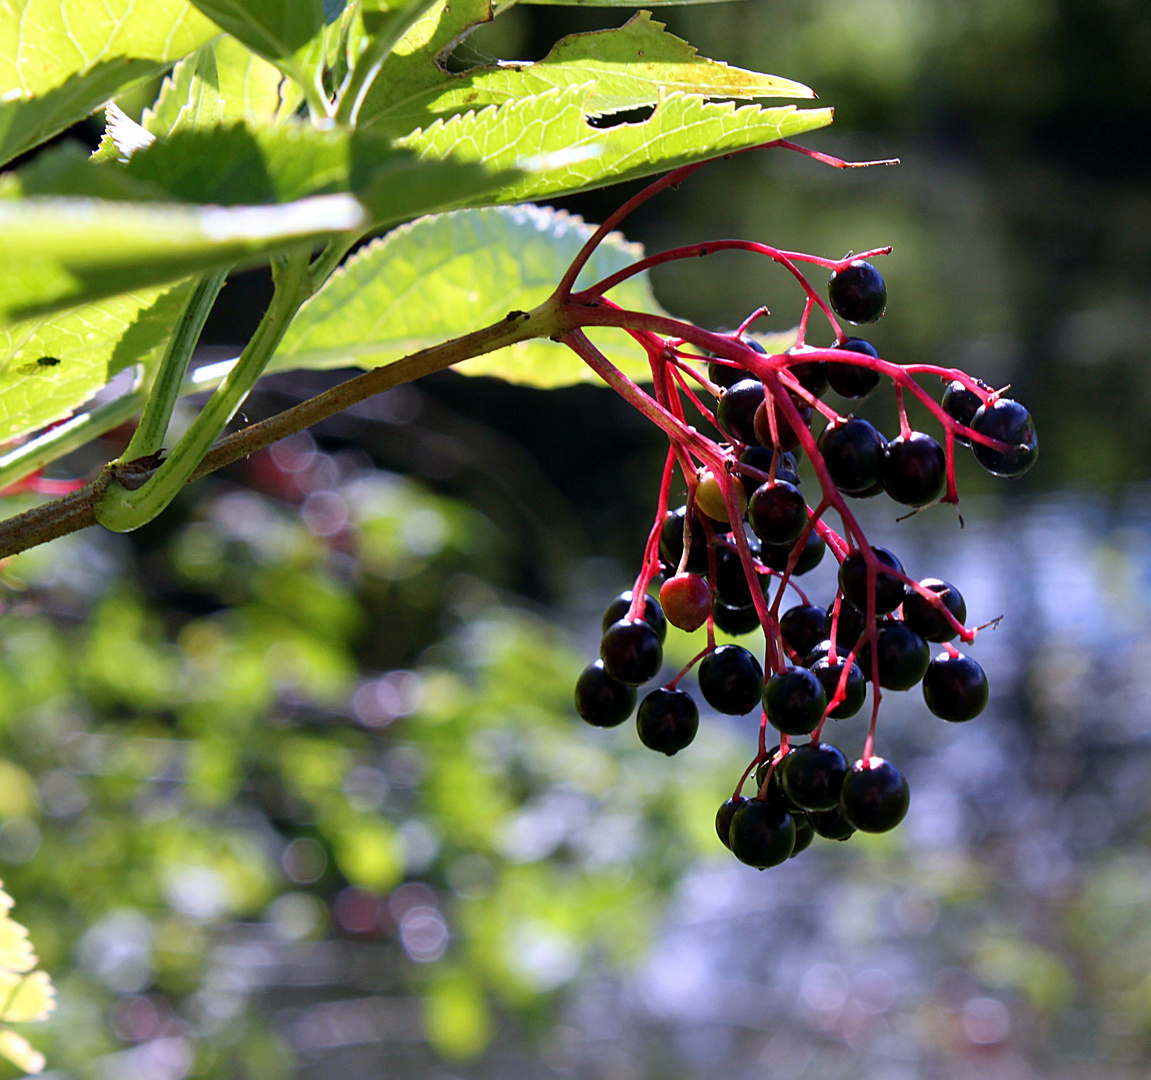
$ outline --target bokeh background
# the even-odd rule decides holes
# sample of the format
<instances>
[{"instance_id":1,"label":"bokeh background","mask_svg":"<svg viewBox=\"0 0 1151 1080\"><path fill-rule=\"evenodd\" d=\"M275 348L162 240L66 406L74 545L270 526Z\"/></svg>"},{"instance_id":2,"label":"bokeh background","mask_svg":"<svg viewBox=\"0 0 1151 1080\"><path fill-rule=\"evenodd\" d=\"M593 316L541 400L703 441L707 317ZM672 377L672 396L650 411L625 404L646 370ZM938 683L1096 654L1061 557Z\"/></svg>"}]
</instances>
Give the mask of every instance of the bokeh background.
<instances>
[{"instance_id":1,"label":"bokeh background","mask_svg":"<svg viewBox=\"0 0 1151 1080\"><path fill-rule=\"evenodd\" d=\"M819 841L800 858L764 875L736 864L715 838L711 819L754 747L754 721L706 716L695 745L671 760L643 751L631 730L591 731L574 717L571 683L596 650L601 609L634 576L663 464L659 437L603 389L540 392L449 374L395 390L191 489L160 520L128 537L89 531L5 565L0 640L0 873L59 988L59 1011L28 1032L58 1079L305 1078L671 1080L1145 1078L1151 1069L1151 284L1151 8L1135 0L750 0L657 13L706 55L808 82L838 113L808 144L848 158L900 157L900 167L842 173L778 152L719 162L642 210L627 232L650 247L735 235L830 255L891 243L888 314L869 336L889 359L958 364L1026 401L1042 434L1039 465L1020 482L996 481L962 462L963 527L942 507L899 524L888 500L865 503L865 526L915 573L954 580L976 621L1006 616L974 649L992 681L992 705L975 723L951 728L928 714L917 692L888 696L878 744L911 781L912 811L897 833L840 845ZM664 306L705 326L732 325L762 302L773 308L764 330L792 326L800 303L783 277L733 255L665 270L654 281ZM560 34L620 24L621 11L518 6L462 44L457 62L541 57ZM229 283L207 333L219 356L245 339L268 293L259 273ZM321 377L275 376L245 406L253 419L319 389ZM630 191L610 190L567 201L567 208L598 221ZM841 722L834 738L855 756L865 733L861 719ZM66 463L78 475L118 450L112 440ZM890 428L892 402L879 392L864 413ZM805 580L826 601L833 573L823 565ZM672 636L669 665L693 647Z\"/></svg>"}]
</instances>

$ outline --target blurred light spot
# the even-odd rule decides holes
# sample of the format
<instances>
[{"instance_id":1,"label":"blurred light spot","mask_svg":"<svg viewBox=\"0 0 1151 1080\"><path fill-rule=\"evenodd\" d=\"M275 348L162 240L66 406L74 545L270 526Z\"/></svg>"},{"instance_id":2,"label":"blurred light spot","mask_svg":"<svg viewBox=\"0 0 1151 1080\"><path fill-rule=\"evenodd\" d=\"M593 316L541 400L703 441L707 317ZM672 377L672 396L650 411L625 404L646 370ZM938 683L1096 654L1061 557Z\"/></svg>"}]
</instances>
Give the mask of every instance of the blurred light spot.
<instances>
[{"instance_id":1,"label":"blurred light spot","mask_svg":"<svg viewBox=\"0 0 1151 1080\"><path fill-rule=\"evenodd\" d=\"M171 1017L171 1012L162 998L134 995L119 1000L113 1006L109 1022L113 1031L120 1040L127 1042L141 1042L156 1038L162 1034Z\"/></svg>"},{"instance_id":2,"label":"blurred light spot","mask_svg":"<svg viewBox=\"0 0 1151 1080\"><path fill-rule=\"evenodd\" d=\"M312 436L306 431L291 435L271 445L268 452L276 466L283 471L290 473L300 472L310 468L316 456L316 445Z\"/></svg>"},{"instance_id":3,"label":"blurred light spot","mask_svg":"<svg viewBox=\"0 0 1151 1080\"><path fill-rule=\"evenodd\" d=\"M842 969L836 965L825 963L818 963L810 967L803 975L800 988L800 998L803 1004L816 1013L838 1013L846 1003L848 991L848 980Z\"/></svg>"},{"instance_id":4,"label":"blurred light spot","mask_svg":"<svg viewBox=\"0 0 1151 1080\"><path fill-rule=\"evenodd\" d=\"M155 1039L119 1053L100 1058L98 1075L105 1080L184 1080L191 1072L195 1057L191 1044L185 1038L170 1037Z\"/></svg>"},{"instance_id":5,"label":"blurred light spot","mask_svg":"<svg viewBox=\"0 0 1151 1080\"><path fill-rule=\"evenodd\" d=\"M407 912L415 907L428 907L435 908L437 904L437 897L435 891L424 883L418 882L408 882L395 889L388 899L387 904L388 913L395 922L399 923Z\"/></svg>"},{"instance_id":6,"label":"blurred light spot","mask_svg":"<svg viewBox=\"0 0 1151 1080\"><path fill-rule=\"evenodd\" d=\"M152 978L152 950L153 928L148 919L140 912L133 910L122 910L111 913L93 925L82 937L78 949L81 964L106 987L118 993L138 993L150 983Z\"/></svg>"},{"instance_id":7,"label":"blurred light spot","mask_svg":"<svg viewBox=\"0 0 1151 1080\"><path fill-rule=\"evenodd\" d=\"M228 888L223 876L211 867L199 866L178 867L169 877L166 890L168 901L173 908L190 918L207 920L219 917L228 908Z\"/></svg>"},{"instance_id":8,"label":"blurred light spot","mask_svg":"<svg viewBox=\"0 0 1151 1080\"><path fill-rule=\"evenodd\" d=\"M442 514L432 508L421 508L410 512L401 521L401 537L408 550L415 555L427 557L437 554L443 549L447 536L447 524Z\"/></svg>"},{"instance_id":9,"label":"blurred light spot","mask_svg":"<svg viewBox=\"0 0 1151 1080\"><path fill-rule=\"evenodd\" d=\"M416 673L397 669L377 679L363 682L353 695L352 704L353 712L359 722L369 727L384 727L398 717L409 715L419 707L422 696L422 680Z\"/></svg>"},{"instance_id":10,"label":"blurred light spot","mask_svg":"<svg viewBox=\"0 0 1151 1080\"><path fill-rule=\"evenodd\" d=\"M1011 1032L1011 1018L1007 1007L998 999L987 997L971 998L963 1007L960 1018L961 1028L966 1038L975 1045L992 1045L1004 1041Z\"/></svg>"},{"instance_id":11,"label":"blurred light spot","mask_svg":"<svg viewBox=\"0 0 1151 1080\"><path fill-rule=\"evenodd\" d=\"M276 936L286 941L298 941L312 936L320 927L322 920L322 905L320 901L308 894L300 892L288 892L279 896L270 904L265 913L265 917L271 925Z\"/></svg>"},{"instance_id":12,"label":"blurred light spot","mask_svg":"<svg viewBox=\"0 0 1151 1080\"><path fill-rule=\"evenodd\" d=\"M300 884L309 884L318 880L327 868L328 858L323 846L313 839L305 837L293 839L286 847L281 860L284 871L291 880Z\"/></svg>"},{"instance_id":13,"label":"blurred light spot","mask_svg":"<svg viewBox=\"0 0 1151 1080\"><path fill-rule=\"evenodd\" d=\"M50 816L60 818L73 816L81 812L86 808L88 800L83 787L78 779L67 771L58 769L44 774L39 781L40 798L45 811Z\"/></svg>"},{"instance_id":14,"label":"blurred light spot","mask_svg":"<svg viewBox=\"0 0 1151 1080\"><path fill-rule=\"evenodd\" d=\"M392 785L399 788L412 788L419 784L424 774L425 766L423 755L418 748L408 745L400 745L392 748L385 754L381 763L384 773Z\"/></svg>"},{"instance_id":15,"label":"blurred light spot","mask_svg":"<svg viewBox=\"0 0 1151 1080\"><path fill-rule=\"evenodd\" d=\"M399 833L400 840L403 847L405 868L409 874L420 874L431 866L440 850L440 836L431 823L417 818L409 818L400 826Z\"/></svg>"},{"instance_id":16,"label":"blurred light spot","mask_svg":"<svg viewBox=\"0 0 1151 1080\"><path fill-rule=\"evenodd\" d=\"M383 928L386 915L384 903L381 897L353 885L340 891L335 898L332 905L333 916L340 928L349 933L358 934L370 934L379 933Z\"/></svg>"},{"instance_id":17,"label":"blurred light spot","mask_svg":"<svg viewBox=\"0 0 1151 1080\"><path fill-rule=\"evenodd\" d=\"M15 817L0 825L0 862L12 865L20 865L29 862L39 849L41 844L41 833L35 822L25 817Z\"/></svg>"},{"instance_id":18,"label":"blurred light spot","mask_svg":"<svg viewBox=\"0 0 1151 1080\"><path fill-rule=\"evenodd\" d=\"M447 878L450 889L461 897L468 898L483 895L491 890L495 877L495 869L489 860L479 854L468 854L455 859L447 869Z\"/></svg>"},{"instance_id":19,"label":"blurred light spot","mask_svg":"<svg viewBox=\"0 0 1151 1080\"><path fill-rule=\"evenodd\" d=\"M429 907L418 906L410 909L405 913L400 923L400 940L405 951L412 960L419 962L430 962L439 959L445 951L448 943L448 930L443 918L437 910Z\"/></svg>"},{"instance_id":20,"label":"blurred light spot","mask_svg":"<svg viewBox=\"0 0 1151 1080\"><path fill-rule=\"evenodd\" d=\"M853 981L853 995L863 1012L877 1015L889 1011L895 1002L897 993L895 981L889 972L880 968L869 968L859 973Z\"/></svg>"},{"instance_id":21,"label":"blurred light spot","mask_svg":"<svg viewBox=\"0 0 1151 1080\"><path fill-rule=\"evenodd\" d=\"M894 908L895 919L900 930L905 934L925 935L934 927L938 919L940 910L938 899L930 892L915 890L910 890L899 897Z\"/></svg>"},{"instance_id":22,"label":"blurred light spot","mask_svg":"<svg viewBox=\"0 0 1151 1080\"><path fill-rule=\"evenodd\" d=\"M569 834L583 831L591 817L588 799L573 792L553 792L526 805L501 828L497 843L501 852L512 860L525 863L538 861L550 855L565 839Z\"/></svg>"},{"instance_id":23,"label":"blurred light spot","mask_svg":"<svg viewBox=\"0 0 1151 1080\"><path fill-rule=\"evenodd\" d=\"M306 527L315 535L323 537L333 536L341 532L347 527L350 515L347 504L341 495L333 491L321 490L308 495L303 504L300 511L301 518Z\"/></svg>"},{"instance_id":24,"label":"blurred light spot","mask_svg":"<svg viewBox=\"0 0 1151 1080\"><path fill-rule=\"evenodd\" d=\"M380 809L386 801L389 789L387 779L380 770L366 766L356 766L349 771L344 780L343 791L349 802L355 809L366 812Z\"/></svg>"},{"instance_id":25,"label":"blurred light spot","mask_svg":"<svg viewBox=\"0 0 1151 1080\"><path fill-rule=\"evenodd\" d=\"M581 954L570 939L550 929L537 925L522 925L514 928L510 948L513 964L520 973L530 978L539 990L553 989L571 980L578 970Z\"/></svg>"}]
</instances>

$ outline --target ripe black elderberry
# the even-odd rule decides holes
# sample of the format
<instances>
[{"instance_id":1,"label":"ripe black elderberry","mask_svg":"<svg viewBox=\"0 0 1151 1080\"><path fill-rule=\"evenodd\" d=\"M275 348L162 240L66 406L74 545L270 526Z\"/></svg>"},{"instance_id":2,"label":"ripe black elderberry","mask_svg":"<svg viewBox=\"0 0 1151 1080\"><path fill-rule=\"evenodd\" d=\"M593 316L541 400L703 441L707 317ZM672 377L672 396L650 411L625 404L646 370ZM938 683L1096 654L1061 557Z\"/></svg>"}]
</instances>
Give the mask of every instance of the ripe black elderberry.
<instances>
[{"instance_id":1,"label":"ripe black elderberry","mask_svg":"<svg viewBox=\"0 0 1151 1080\"><path fill-rule=\"evenodd\" d=\"M867 569L863 554L858 551L848 555L840 566L838 581L844 596L862 612L866 612L868 607L867 580ZM885 572L881 569L876 574L875 611L877 615L886 614L896 609L902 603L904 595L904 582L899 578ZM871 550L879 562L902 574L903 566L896 556L887 549L875 547Z\"/></svg>"},{"instance_id":2,"label":"ripe black elderberry","mask_svg":"<svg viewBox=\"0 0 1151 1080\"><path fill-rule=\"evenodd\" d=\"M781 762L779 768L783 790L789 799L804 810L829 810L838 805L840 791L848 766L847 760L839 749L828 743L813 743L794 748Z\"/></svg>"},{"instance_id":3,"label":"ripe black elderberry","mask_svg":"<svg viewBox=\"0 0 1151 1080\"><path fill-rule=\"evenodd\" d=\"M701 692L708 703L719 712L729 715L743 715L751 711L759 702L763 687L763 671L757 659L746 649L737 645L721 645L702 660L698 672L698 679Z\"/></svg>"},{"instance_id":4,"label":"ripe black elderberry","mask_svg":"<svg viewBox=\"0 0 1151 1080\"><path fill-rule=\"evenodd\" d=\"M906 814L909 804L909 788L906 780L897 768L880 757L873 757L867 762L860 760L853 764L845 777L840 795L840 810L848 822L858 830L873 833L886 832L896 827Z\"/></svg>"},{"instance_id":5,"label":"ripe black elderberry","mask_svg":"<svg viewBox=\"0 0 1151 1080\"><path fill-rule=\"evenodd\" d=\"M716 420L721 429L732 439L745 445L756 443L754 421L756 410L764 400L765 392L763 384L757 379L745 378L725 390L719 400L716 411Z\"/></svg>"},{"instance_id":6,"label":"ripe black elderberry","mask_svg":"<svg viewBox=\"0 0 1151 1080\"><path fill-rule=\"evenodd\" d=\"M760 623L758 613L753 605L742 607L733 607L717 600L713 606L713 617L716 628L733 636L741 636L760 628Z\"/></svg>"},{"instance_id":7,"label":"ripe black elderberry","mask_svg":"<svg viewBox=\"0 0 1151 1080\"><path fill-rule=\"evenodd\" d=\"M950 417L966 427L970 427L975 414L984 403L978 394L956 379L946 386L941 399L941 406ZM955 441L968 446L969 440L964 436L956 434Z\"/></svg>"},{"instance_id":8,"label":"ripe black elderberry","mask_svg":"<svg viewBox=\"0 0 1151 1080\"><path fill-rule=\"evenodd\" d=\"M736 366L731 366L711 360L708 365L707 372L710 381L723 388L729 387L748 377L745 370ZM745 333L740 339L743 343L761 354L766 355L766 348L759 342Z\"/></svg>"},{"instance_id":9,"label":"ripe black elderberry","mask_svg":"<svg viewBox=\"0 0 1151 1080\"><path fill-rule=\"evenodd\" d=\"M829 473L837 488L845 494L852 495L865 492L881 481L886 441L881 433L865 419L852 418L841 424L828 425L820 435L818 445Z\"/></svg>"},{"instance_id":10,"label":"ripe black elderberry","mask_svg":"<svg viewBox=\"0 0 1151 1080\"><path fill-rule=\"evenodd\" d=\"M624 618L609 626L601 641L601 658L607 673L617 680L630 686L637 686L653 678L658 672L662 664L662 645L656 632L644 621L629 622Z\"/></svg>"},{"instance_id":11,"label":"ripe black elderberry","mask_svg":"<svg viewBox=\"0 0 1151 1080\"><path fill-rule=\"evenodd\" d=\"M796 831L795 840L792 853L790 857L793 858L807 848L814 841L815 833L805 813L797 812L791 812Z\"/></svg>"},{"instance_id":12,"label":"ripe black elderberry","mask_svg":"<svg viewBox=\"0 0 1151 1080\"><path fill-rule=\"evenodd\" d=\"M748 800L736 810L732 818L729 834L730 848L740 861L760 869L765 869L782 863L793 853L795 842L795 823L783 803L775 801Z\"/></svg>"},{"instance_id":13,"label":"ripe black elderberry","mask_svg":"<svg viewBox=\"0 0 1151 1080\"><path fill-rule=\"evenodd\" d=\"M865 674L857 662L853 662L849 671L845 688L845 696L842 702L829 712L829 716L834 719L842 719L855 715L863 706L866 696ZM833 665L827 656L818 657L809 667L823 685L828 701L831 701L838 687L846 655L837 650L837 661Z\"/></svg>"},{"instance_id":14,"label":"ripe black elderberry","mask_svg":"<svg viewBox=\"0 0 1151 1080\"><path fill-rule=\"evenodd\" d=\"M748 525L762 542L777 545L789 545L797 539L809 520L805 499L796 487L786 481L778 480L773 483L765 483L755 490L748 503Z\"/></svg>"},{"instance_id":15,"label":"ripe black elderberry","mask_svg":"<svg viewBox=\"0 0 1151 1080\"><path fill-rule=\"evenodd\" d=\"M793 575L798 576L808 573L820 563L826 550L826 544L814 528L807 535L800 555L793 570ZM795 545L770 545L764 544L761 551L761 559L764 565L781 572L785 570Z\"/></svg>"},{"instance_id":16,"label":"ripe black elderberry","mask_svg":"<svg viewBox=\"0 0 1151 1080\"><path fill-rule=\"evenodd\" d=\"M866 615L845 597L841 601L838 622L836 626L835 640L837 648L848 652L855 647L866 626ZM828 631L830 635L833 618L834 601L828 608Z\"/></svg>"},{"instance_id":17,"label":"ripe black elderberry","mask_svg":"<svg viewBox=\"0 0 1151 1080\"><path fill-rule=\"evenodd\" d=\"M855 828L844 816L840 808L836 807L826 811L812 811L805 813L816 834L826 839L840 841L844 841L850 838L855 832Z\"/></svg>"},{"instance_id":18,"label":"ripe black elderberry","mask_svg":"<svg viewBox=\"0 0 1151 1080\"><path fill-rule=\"evenodd\" d=\"M672 756L691 743L698 729L698 710L690 694L684 691L659 688L648 694L640 705L637 716L637 729L641 742L649 748Z\"/></svg>"},{"instance_id":19,"label":"ripe black elderberry","mask_svg":"<svg viewBox=\"0 0 1151 1080\"><path fill-rule=\"evenodd\" d=\"M737 810L749 800L742 796L736 796L727 800L722 804L717 812L715 822L717 835L724 845L730 849L730 830L732 818Z\"/></svg>"},{"instance_id":20,"label":"ripe black elderberry","mask_svg":"<svg viewBox=\"0 0 1151 1080\"><path fill-rule=\"evenodd\" d=\"M973 659L964 655L952 656L942 651L929 664L923 679L923 691L926 704L934 715L951 722L965 722L979 715L987 704L989 693L988 681L982 667Z\"/></svg>"},{"instance_id":21,"label":"ripe black elderberry","mask_svg":"<svg viewBox=\"0 0 1151 1080\"><path fill-rule=\"evenodd\" d=\"M705 623L711 610L711 595L707 581L699 575L691 573L676 574L663 583L660 590L660 599L667 621L686 632L693 632Z\"/></svg>"},{"instance_id":22,"label":"ripe black elderberry","mask_svg":"<svg viewBox=\"0 0 1151 1080\"><path fill-rule=\"evenodd\" d=\"M929 642L942 643L953 639L957 633L941 611L909 585L903 601L903 619L907 626ZM960 624L964 623L967 615L965 602L958 589L949 583L938 578L927 578L918 583L923 587L937 594L946 608Z\"/></svg>"},{"instance_id":23,"label":"ripe black elderberry","mask_svg":"<svg viewBox=\"0 0 1151 1080\"><path fill-rule=\"evenodd\" d=\"M660 538L660 553L662 561L671 573L675 574L683 553L684 543L684 519L686 515L686 506L682 506L670 512L661 529ZM692 515L689 553L685 569L695 573L706 573L709 566L706 537L702 524Z\"/></svg>"},{"instance_id":24,"label":"ripe black elderberry","mask_svg":"<svg viewBox=\"0 0 1151 1080\"><path fill-rule=\"evenodd\" d=\"M906 436L900 436L888 442L884 455L882 473L883 486L891 498L905 505L917 507L928 505L942 497L946 488L946 457L942 448L934 438L922 432L912 432Z\"/></svg>"},{"instance_id":25,"label":"ripe black elderberry","mask_svg":"<svg viewBox=\"0 0 1151 1080\"><path fill-rule=\"evenodd\" d=\"M842 270L832 273L828 285L828 292L831 305L836 314L848 321L856 324L875 322L884 314L887 297L886 286L878 270L867 260L854 260Z\"/></svg>"},{"instance_id":26,"label":"ripe black elderberry","mask_svg":"<svg viewBox=\"0 0 1151 1080\"><path fill-rule=\"evenodd\" d=\"M880 379L879 373L861 365L829 362L827 366L827 373L829 384L837 393L846 398L856 400L864 398L877 387ZM833 348L855 352L878 359L878 351L866 340L859 338L848 338L842 342L837 342Z\"/></svg>"},{"instance_id":27,"label":"ripe black elderberry","mask_svg":"<svg viewBox=\"0 0 1151 1080\"><path fill-rule=\"evenodd\" d=\"M774 458L775 462L775 480L785 481L797 487L801 484L795 457L791 453L757 445L746 447L739 457L740 463L751 467L768 476ZM749 498L764 481L747 475L741 475L740 480Z\"/></svg>"},{"instance_id":28,"label":"ripe black elderberry","mask_svg":"<svg viewBox=\"0 0 1151 1080\"><path fill-rule=\"evenodd\" d=\"M635 707L636 695L635 689L622 683L608 675L601 661L596 661L581 672L575 687L575 703L578 714L589 724L604 728L617 726L627 719Z\"/></svg>"},{"instance_id":29,"label":"ripe black elderberry","mask_svg":"<svg viewBox=\"0 0 1151 1080\"><path fill-rule=\"evenodd\" d=\"M1037 459L1037 436L1031 416L1026 408L1012 399L1000 398L992 405L982 405L969 425L974 431L1009 445L1011 450L999 450L972 440L971 444L975 457L983 467L994 475L1006 477L1018 477L1030 469Z\"/></svg>"},{"instance_id":30,"label":"ripe black elderberry","mask_svg":"<svg viewBox=\"0 0 1151 1080\"><path fill-rule=\"evenodd\" d=\"M789 370L803 388L814 397L821 398L828 388L828 383L826 365L824 361L809 361L791 365Z\"/></svg>"},{"instance_id":31,"label":"ripe black elderberry","mask_svg":"<svg viewBox=\"0 0 1151 1080\"><path fill-rule=\"evenodd\" d=\"M790 735L808 735L819 723L823 716L827 701L823 685L811 671L801 667L794 667L782 673L772 675L763 688L763 702L769 722L780 732Z\"/></svg>"},{"instance_id":32,"label":"ripe black elderberry","mask_svg":"<svg viewBox=\"0 0 1151 1080\"><path fill-rule=\"evenodd\" d=\"M878 667L879 683L882 688L900 691L909 690L923 678L930 660L930 650L925 640L900 621L884 621L877 627L878 649ZM860 650L860 665L865 675L871 674L870 644L866 643Z\"/></svg>"},{"instance_id":33,"label":"ripe black elderberry","mask_svg":"<svg viewBox=\"0 0 1151 1080\"><path fill-rule=\"evenodd\" d=\"M730 606L745 607L754 602L738 551L732 547L722 544L716 546L716 576L715 587L719 599ZM760 580L761 590L769 583L765 580Z\"/></svg>"},{"instance_id":34,"label":"ripe black elderberry","mask_svg":"<svg viewBox=\"0 0 1151 1080\"><path fill-rule=\"evenodd\" d=\"M806 657L827 635L827 613L823 608L809 605L796 605L785 612L779 619L780 629L784 642L801 658Z\"/></svg>"},{"instance_id":35,"label":"ripe black elderberry","mask_svg":"<svg viewBox=\"0 0 1151 1080\"><path fill-rule=\"evenodd\" d=\"M645 598L642 620L654 629L661 643L666 640L667 628L667 620L659 602L648 594ZM626 590L614 598L605 611L602 622L602 631L606 632L613 623L625 618L629 610L633 596L632 590Z\"/></svg>"},{"instance_id":36,"label":"ripe black elderberry","mask_svg":"<svg viewBox=\"0 0 1151 1080\"><path fill-rule=\"evenodd\" d=\"M793 451L799 446L799 437L791 423L778 405L775 407L776 433L778 437L778 444L773 443L769 417L766 402L762 402L757 408L753 421L753 428L757 441L765 447L777 445L780 450L787 452ZM805 402L791 398L804 426L810 426L812 415L811 407Z\"/></svg>"}]
</instances>

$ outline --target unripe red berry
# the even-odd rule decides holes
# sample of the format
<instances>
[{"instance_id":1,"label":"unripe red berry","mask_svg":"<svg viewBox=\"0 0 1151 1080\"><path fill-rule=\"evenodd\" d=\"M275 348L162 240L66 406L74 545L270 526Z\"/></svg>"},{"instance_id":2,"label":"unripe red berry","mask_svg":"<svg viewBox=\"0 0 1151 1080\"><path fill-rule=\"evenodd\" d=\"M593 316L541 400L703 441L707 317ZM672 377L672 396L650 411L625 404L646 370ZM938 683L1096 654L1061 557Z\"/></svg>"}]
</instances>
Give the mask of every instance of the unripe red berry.
<instances>
[{"instance_id":1,"label":"unripe red berry","mask_svg":"<svg viewBox=\"0 0 1151 1080\"><path fill-rule=\"evenodd\" d=\"M711 610L710 590L706 580L699 575L685 572L674 576L664 582L660 590L660 601L666 617L671 624L687 632L695 631L706 622Z\"/></svg>"}]
</instances>

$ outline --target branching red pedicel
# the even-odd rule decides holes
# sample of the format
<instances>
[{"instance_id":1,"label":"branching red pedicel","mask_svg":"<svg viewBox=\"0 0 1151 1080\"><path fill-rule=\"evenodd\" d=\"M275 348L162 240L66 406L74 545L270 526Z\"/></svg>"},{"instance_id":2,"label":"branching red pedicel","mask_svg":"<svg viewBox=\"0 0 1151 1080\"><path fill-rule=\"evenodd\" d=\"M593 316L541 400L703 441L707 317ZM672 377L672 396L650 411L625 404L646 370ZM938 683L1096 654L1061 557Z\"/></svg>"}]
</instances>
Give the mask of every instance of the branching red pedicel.
<instances>
[{"instance_id":1,"label":"branching red pedicel","mask_svg":"<svg viewBox=\"0 0 1151 1080\"><path fill-rule=\"evenodd\" d=\"M883 493L914 511L939 503L957 504L955 446L969 445L979 463L996 476L1017 477L1034 465L1038 437L1025 407L958 369L888 362L864 339L848 336L840 323L874 323L886 310L887 288L871 259L889 253L888 247L836 260L736 239L693 244L648 257L585 289L573 292L574 282L596 245L634 209L665 188L678 185L700 165L671 172L635 197L600 227L563 278L557 295L577 326L562 338L605 382L668 435L669 449L644 558L632 588L614 599L604 615L601 658L583 671L574 690L578 713L593 726L615 727L633 714L639 686L660 674L667 622L688 631L707 625L707 647L667 684L648 693L638 707L637 730L644 745L670 755L689 745L698 730L698 706L678 682L698 663L699 689L712 709L732 716L762 710L757 751L715 820L719 837L741 861L761 869L784 862L820 836L842 841L858 830L881 833L896 827L909 809L909 789L900 770L873 752L882 691L906 691L921 683L928 710L951 723L974 719L988 702L988 683L980 665L951 643L975 641L961 593L947 581L909 576L895 554L868 542L847 500ZM765 309L757 310L733 333L710 332L668 317L623 310L605 297L613 286L653 266L723 250L741 250L767 257L793 274L806 302L794 346L773 356L744 331ZM587 326L611 326L627 332L645 348L654 390L649 394L610 363L582 331ZM835 410L821 399L830 388L853 404L871 394L885 379L894 386L900 429L890 441L867 421ZM821 737L826 722L855 716L865 705L867 682L872 686L872 704L863 755L853 764ZM814 605L794 580L819 564L828 549L839 563L838 589L826 608ZM911 428L904 403L908 394L924 405L943 430L943 442ZM735 636L762 628L767 642L762 662L741 645L715 645L715 627ZM795 453L807 456L820 488L813 506L801 494ZM812 315L825 318L835 339L829 348L807 343ZM827 300L812 286L801 265L830 271ZM688 424L685 400L716 430L712 438ZM668 507L675 471L687 486L684 506ZM919 376L938 377L946 387L938 402L918 381ZM846 163L785 143L777 143L842 168ZM746 798L742 788L754 773L756 790ZM825 424L817 437L810 428L817 415ZM768 748L768 729L778 732L778 745ZM658 602L647 589L661 577ZM830 511L840 520L839 532L826 521ZM800 602L780 611L791 592ZM929 642L943 647L932 659Z\"/></svg>"}]
</instances>

